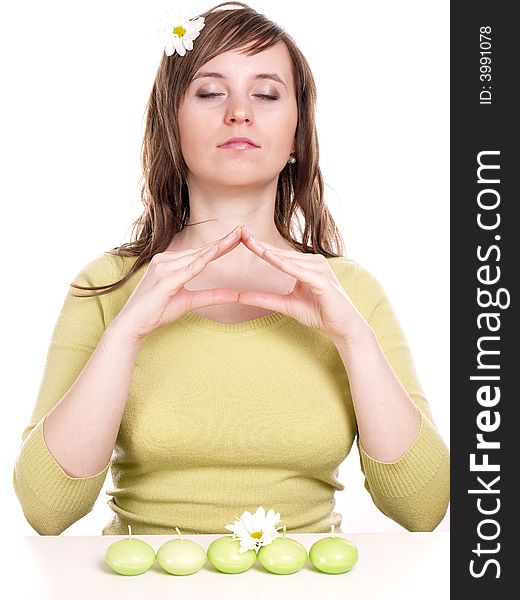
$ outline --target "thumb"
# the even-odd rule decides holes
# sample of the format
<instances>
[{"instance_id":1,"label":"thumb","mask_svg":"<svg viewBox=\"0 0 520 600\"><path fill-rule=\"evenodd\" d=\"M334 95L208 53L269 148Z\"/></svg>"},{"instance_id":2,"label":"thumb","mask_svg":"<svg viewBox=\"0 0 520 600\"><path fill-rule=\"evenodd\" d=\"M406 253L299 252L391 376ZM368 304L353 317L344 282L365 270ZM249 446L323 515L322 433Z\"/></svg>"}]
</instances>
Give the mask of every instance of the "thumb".
<instances>
[{"instance_id":1,"label":"thumb","mask_svg":"<svg viewBox=\"0 0 520 600\"><path fill-rule=\"evenodd\" d=\"M175 297L184 302L188 310L196 309L201 307L229 303L238 303L239 292L231 288L218 288L192 291L184 288L177 293Z\"/></svg>"}]
</instances>

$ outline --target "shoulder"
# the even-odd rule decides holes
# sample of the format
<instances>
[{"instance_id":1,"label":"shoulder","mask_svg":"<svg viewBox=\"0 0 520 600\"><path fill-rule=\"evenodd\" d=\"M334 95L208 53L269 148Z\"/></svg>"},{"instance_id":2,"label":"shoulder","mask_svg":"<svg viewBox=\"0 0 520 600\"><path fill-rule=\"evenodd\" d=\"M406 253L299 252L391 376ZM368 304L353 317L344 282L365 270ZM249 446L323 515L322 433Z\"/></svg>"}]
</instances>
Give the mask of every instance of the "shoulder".
<instances>
[{"instance_id":1,"label":"shoulder","mask_svg":"<svg viewBox=\"0 0 520 600\"><path fill-rule=\"evenodd\" d=\"M77 270L74 278L74 282L78 282L78 280L86 281L90 283L96 282L96 284L111 279L113 272L113 264L111 256L108 252L103 252L86 262Z\"/></svg>"},{"instance_id":2,"label":"shoulder","mask_svg":"<svg viewBox=\"0 0 520 600\"><path fill-rule=\"evenodd\" d=\"M365 318L369 317L377 306L379 304L387 298L382 284L378 277L369 269L354 260L341 256L327 259L340 284Z\"/></svg>"},{"instance_id":3,"label":"shoulder","mask_svg":"<svg viewBox=\"0 0 520 600\"><path fill-rule=\"evenodd\" d=\"M327 258L327 261L338 279L341 283L351 287L364 287L380 283L372 271L362 265L358 262L354 260L343 256Z\"/></svg>"},{"instance_id":4,"label":"shoulder","mask_svg":"<svg viewBox=\"0 0 520 600\"><path fill-rule=\"evenodd\" d=\"M128 276L140 256L135 255L131 256L124 256L111 251L106 251L95 257L84 267L84 272L88 274L93 285L111 285L119 282ZM145 273L149 263L145 262L115 289L110 289L110 294L112 304L116 304L120 301L124 303L131 294Z\"/></svg>"},{"instance_id":5,"label":"shoulder","mask_svg":"<svg viewBox=\"0 0 520 600\"><path fill-rule=\"evenodd\" d=\"M137 259L137 257L125 257L115 254L110 251L105 251L95 256L83 264L76 272L72 283L90 286L108 285L113 283L121 278L127 273L131 266Z\"/></svg>"},{"instance_id":6,"label":"shoulder","mask_svg":"<svg viewBox=\"0 0 520 600\"><path fill-rule=\"evenodd\" d=\"M110 251L105 251L96 256L82 266L79 273L83 275L87 275L98 280L109 279L112 277L117 276L128 271L138 258L137 256L125 256L119 255Z\"/></svg>"},{"instance_id":7,"label":"shoulder","mask_svg":"<svg viewBox=\"0 0 520 600\"><path fill-rule=\"evenodd\" d=\"M109 288L108 292L98 293L103 290L93 290L88 288L103 286L111 286L123 278L137 259L137 256L125 257L106 250L86 262L76 271L73 279L69 280L69 287L68 296L84 295L87 299L82 299L83 303L89 302L94 303L99 302L107 310L114 306L122 306L132 292L137 283L134 279L142 276L142 270L115 289ZM83 286L88 289L83 290L74 286Z\"/></svg>"}]
</instances>

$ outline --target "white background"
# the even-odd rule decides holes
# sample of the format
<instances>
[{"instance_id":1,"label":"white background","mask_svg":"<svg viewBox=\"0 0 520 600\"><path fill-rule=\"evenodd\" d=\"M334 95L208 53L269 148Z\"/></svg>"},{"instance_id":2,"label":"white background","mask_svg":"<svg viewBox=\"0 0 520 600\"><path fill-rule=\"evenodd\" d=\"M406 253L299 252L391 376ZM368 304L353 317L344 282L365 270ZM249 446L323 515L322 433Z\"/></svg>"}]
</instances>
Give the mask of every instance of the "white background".
<instances>
[{"instance_id":1,"label":"white background","mask_svg":"<svg viewBox=\"0 0 520 600\"><path fill-rule=\"evenodd\" d=\"M12 472L24 428L30 422L51 334L70 282L81 267L102 252L129 241L131 224L141 212L139 189L141 173L139 159L145 108L162 51L150 34L157 18L174 3L90 0L87 4L58 1L2 3L0 46L3 70L1 162L5 169L2 183L3 259L3 404L0 491L8 534L36 535L24 516L12 486ZM375 274L386 290L407 335L420 378L441 435L449 443L449 1L323 1L316 5L298 0L251 0L250 6L286 28L310 62L318 88L318 127L321 166L327 202L343 234L347 255ZM405 531L376 509L364 487L356 445L338 473L346 489L336 494L336 512L343 514L343 532ZM97 535L112 516L104 490L112 487L110 472L93 511L61 535ZM215 2L185 2L193 16L219 3ZM437 530L449 531L449 512Z\"/></svg>"}]
</instances>

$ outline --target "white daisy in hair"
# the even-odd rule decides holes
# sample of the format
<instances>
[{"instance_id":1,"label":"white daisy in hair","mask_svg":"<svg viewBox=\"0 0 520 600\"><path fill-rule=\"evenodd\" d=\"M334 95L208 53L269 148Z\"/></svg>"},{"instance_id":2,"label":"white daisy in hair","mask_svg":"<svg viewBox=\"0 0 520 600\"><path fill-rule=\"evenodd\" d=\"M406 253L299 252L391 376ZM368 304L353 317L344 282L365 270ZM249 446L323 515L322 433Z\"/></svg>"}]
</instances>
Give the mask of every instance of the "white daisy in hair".
<instances>
[{"instance_id":1,"label":"white daisy in hair","mask_svg":"<svg viewBox=\"0 0 520 600\"><path fill-rule=\"evenodd\" d=\"M245 511L239 519L237 516L233 524L226 525L225 528L233 532L234 534L233 538L237 537L240 541L240 548L239 553L242 554L252 549L256 551L261 547L269 544L280 535L274 525L280 521L280 513L275 513L272 508L266 513L264 508L260 505L253 516L249 511Z\"/></svg>"},{"instance_id":2,"label":"white daisy in hair","mask_svg":"<svg viewBox=\"0 0 520 600\"><path fill-rule=\"evenodd\" d=\"M165 53L170 57L176 52L181 56L185 56L186 52L193 49L193 42L199 35L205 24L205 19L201 16L197 16L190 19L186 14L177 9L170 9L159 20L157 25L154 29L155 34L164 46Z\"/></svg>"}]
</instances>

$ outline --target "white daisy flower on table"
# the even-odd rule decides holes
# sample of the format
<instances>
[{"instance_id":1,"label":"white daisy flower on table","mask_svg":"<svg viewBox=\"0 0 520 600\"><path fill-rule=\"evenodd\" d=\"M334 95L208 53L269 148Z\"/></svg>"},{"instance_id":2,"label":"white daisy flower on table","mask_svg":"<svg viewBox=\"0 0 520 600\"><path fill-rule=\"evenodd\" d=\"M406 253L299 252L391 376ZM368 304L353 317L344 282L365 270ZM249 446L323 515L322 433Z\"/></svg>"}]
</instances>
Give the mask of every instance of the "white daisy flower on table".
<instances>
[{"instance_id":1,"label":"white daisy flower on table","mask_svg":"<svg viewBox=\"0 0 520 600\"><path fill-rule=\"evenodd\" d=\"M164 45L165 52L168 56L172 56L176 52L181 56L185 55L187 51L193 49L193 42L199 35L205 24L205 17L198 16L191 19L185 14L178 10L171 9L165 13L158 23L154 30L157 37Z\"/></svg>"},{"instance_id":2,"label":"white daisy flower on table","mask_svg":"<svg viewBox=\"0 0 520 600\"><path fill-rule=\"evenodd\" d=\"M280 535L274 525L280 521L280 513L275 513L272 508L266 513L264 508L260 505L253 516L249 511L245 511L233 524L227 525L224 527L233 532L240 541L240 548L239 553L242 554L252 549L257 551L261 547L269 544Z\"/></svg>"}]
</instances>

